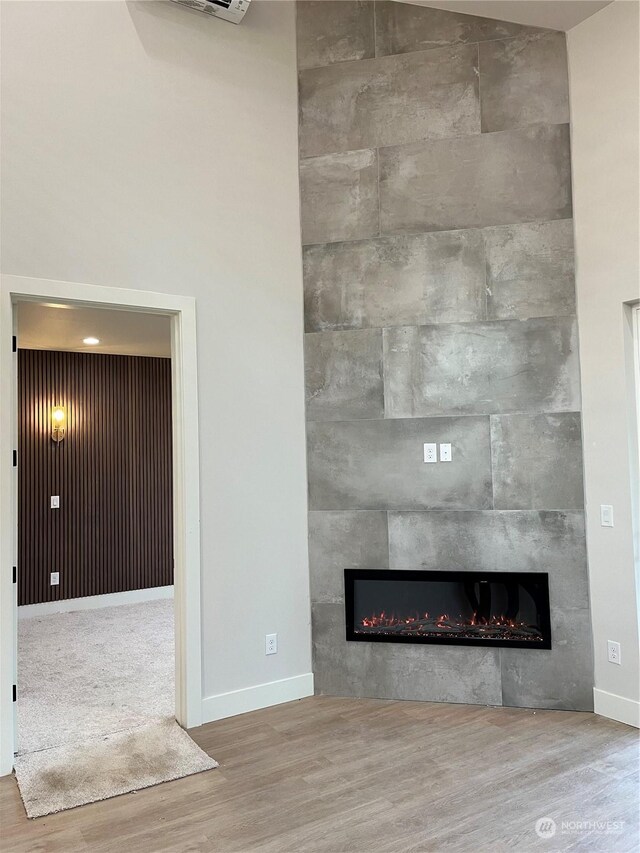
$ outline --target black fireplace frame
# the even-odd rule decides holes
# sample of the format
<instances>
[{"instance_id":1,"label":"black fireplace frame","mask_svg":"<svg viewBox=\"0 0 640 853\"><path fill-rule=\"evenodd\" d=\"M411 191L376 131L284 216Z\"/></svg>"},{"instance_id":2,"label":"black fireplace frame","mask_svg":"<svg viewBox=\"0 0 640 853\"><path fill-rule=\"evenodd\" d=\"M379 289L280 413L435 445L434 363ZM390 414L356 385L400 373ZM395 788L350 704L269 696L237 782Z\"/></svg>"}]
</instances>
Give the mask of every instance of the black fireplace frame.
<instances>
[{"instance_id":1,"label":"black fireplace frame","mask_svg":"<svg viewBox=\"0 0 640 853\"><path fill-rule=\"evenodd\" d=\"M496 572L449 570L344 569L346 641L369 642L390 642L465 646L477 646L499 648L525 648L535 650L551 650L552 644L549 602L548 573L539 572ZM445 638L414 635L394 635L370 633L359 633L354 630L354 584L356 580L440 581L445 580L475 582L491 580L495 582L512 582L516 578L522 582L543 583L539 593L541 597L540 626L542 640L538 642L473 638Z\"/></svg>"}]
</instances>

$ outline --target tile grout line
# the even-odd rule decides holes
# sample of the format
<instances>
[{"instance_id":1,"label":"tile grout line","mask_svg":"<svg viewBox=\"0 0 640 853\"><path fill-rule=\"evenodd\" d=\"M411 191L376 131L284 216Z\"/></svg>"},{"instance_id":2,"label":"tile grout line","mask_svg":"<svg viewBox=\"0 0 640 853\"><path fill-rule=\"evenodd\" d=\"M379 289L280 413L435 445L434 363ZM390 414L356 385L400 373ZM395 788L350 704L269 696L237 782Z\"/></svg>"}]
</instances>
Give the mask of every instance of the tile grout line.
<instances>
[{"instance_id":1,"label":"tile grout line","mask_svg":"<svg viewBox=\"0 0 640 853\"><path fill-rule=\"evenodd\" d=\"M581 410L574 409L548 410L544 409L532 411L523 410L510 412L493 412L475 413L418 415L387 417L339 419L309 419L307 423L329 424L334 423L349 423L353 424L360 423L430 420L456 420L468 418L515 417L531 417L565 415L582 415Z\"/></svg>"},{"instance_id":2,"label":"tile grout line","mask_svg":"<svg viewBox=\"0 0 640 853\"><path fill-rule=\"evenodd\" d=\"M489 302L488 298L489 294L488 277L488 263L487 242L482 229L480 233L480 238L482 242L483 263L484 281L483 306L484 306L484 322L489 322ZM555 314L551 316L567 316ZM496 318L491 318L492 320Z\"/></svg>"},{"instance_id":3,"label":"tile grout line","mask_svg":"<svg viewBox=\"0 0 640 853\"><path fill-rule=\"evenodd\" d=\"M390 507L379 507L358 508L348 507L324 509L317 508L308 510L308 514L331 513L337 514L352 513L393 513L416 514L443 513L472 513L509 514L514 513L536 515L543 513L553 513L565 515L572 513L583 517L586 510L573 508L551 508L536 507L532 508L500 509L470 507L461 509L448 507L409 508L396 506Z\"/></svg>"},{"instance_id":4,"label":"tile grout line","mask_svg":"<svg viewBox=\"0 0 640 853\"><path fill-rule=\"evenodd\" d=\"M566 127L570 132L570 119L562 121L537 121L526 124L513 126L484 132L480 131L473 133L463 133L451 135L421 138L406 142L375 146L370 145L361 147L326 151L320 153L305 155L301 154L299 144L299 166L311 161L329 157L344 156L364 151L375 151L387 149L406 149L414 147L488 138L494 136L509 134L522 134L533 129L548 128L559 128ZM499 227L495 226L466 226L471 227ZM454 228L439 230L462 230ZM505 225L518 223L499 223ZM573 217L555 217L561 219ZM539 221L537 220L524 220L528 221Z\"/></svg>"},{"instance_id":5,"label":"tile grout line","mask_svg":"<svg viewBox=\"0 0 640 853\"><path fill-rule=\"evenodd\" d=\"M391 545L390 520L390 510L386 508L385 513L386 517L387 539L387 567L391 568L391 558L390 560L391 552Z\"/></svg>"},{"instance_id":6,"label":"tile grout line","mask_svg":"<svg viewBox=\"0 0 640 853\"><path fill-rule=\"evenodd\" d=\"M575 312L559 314L538 315L524 318L512 317L481 317L471 320L456 320L437 322L426 322L416 323L409 326L405 323L401 324L388 324L384 326L369 325L365 326L343 326L305 329L303 335L336 334L354 332L369 332L387 329L438 327L457 325L471 326L478 324L488 324L514 322L525 323L535 320L550 320L566 318L577 319Z\"/></svg>"},{"instance_id":7,"label":"tile grout line","mask_svg":"<svg viewBox=\"0 0 640 853\"><path fill-rule=\"evenodd\" d=\"M382 384L383 402L383 420L388 420L388 410L387 375L386 364L387 366L386 349L386 339L387 337L384 326L381 330L381 349Z\"/></svg>"},{"instance_id":8,"label":"tile grout line","mask_svg":"<svg viewBox=\"0 0 640 853\"><path fill-rule=\"evenodd\" d=\"M515 317L485 317L477 319L414 323L409 325L405 323L399 324L389 324L382 326L367 326L339 328L329 328L305 330L303 335L344 334L383 331L389 329L400 329L441 328L449 326L462 326L469 327L481 324L490 324L507 323L514 324L518 323L523 324L535 321L546 321L568 319L577 320L577 315L573 313L566 313L562 314L552 314L535 316L523 318ZM558 411L565 411L564 408Z\"/></svg>"},{"instance_id":9,"label":"tile grout line","mask_svg":"<svg viewBox=\"0 0 640 853\"><path fill-rule=\"evenodd\" d=\"M356 243L363 243L376 240L397 239L403 239L427 235L454 234L461 232L484 231L489 229L510 228L522 226L572 221L573 215L565 217L544 218L483 225L470 225L451 228L425 230L409 229L392 232L383 232L367 236L344 240L324 241L313 243L302 243L302 250L306 251L314 248L339 245L350 245ZM477 137L482 134L475 134L472 136Z\"/></svg>"},{"instance_id":10,"label":"tile grout line","mask_svg":"<svg viewBox=\"0 0 640 853\"><path fill-rule=\"evenodd\" d=\"M375 238L379 238L382 236L381 221L381 203L380 180L380 148L375 148L376 162L376 169L377 167L376 177L377 210L378 228L378 232Z\"/></svg>"},{"instance_id":11,"label":"tile grout line","mask_svg":"<svg viewBox=\"0 0 640 853\"><path fill-rule=\"evenodd\" d=\"M480 45L478 42L477 47L477 66L478 88L478 105L480 124L480 134L484 133L483 132L483 119L482 96L482 86L481 84L482 80L481 76L480 59Z\"/></svg>"},{"instance_id":12,"label":"tile grout line","mask_svg":"<svg viewBox=\"0 0 640 853\"><path fill-rule=\"evenodd\" d=\"M313 71L363 62L396 57L410 56L419 53L426 54L441 50L452 50L456 48L472 47L484 44L493 44L521 39L526 36L547 36L553 34L566 35L560 30L546 30L539 33L523 33L519 35L492 39L482 39L475 41L461 42L454 42L413 50L379 54L377 50L377 35L374 29L374 56L367 56L338 60L322 64L303 67L297 66L298 75Z\"/></svg>"},{"instance_id":13,"label":"tile grout line","mask_svg":"<svg viewBox=\"0 0 640 853\"><path fill-rule=\"evenodd\" d=\"M375 59L379 58L378 49L378 41L377 18L377 0L373 0L372 7L373 5L373 42L374 54L373 58Z\"/></svg>"},{"instance_id":14,"label":"tile grout line","mask_svg":"<svg viewBox=\"0 0 640 853\"><path fill-rule=\"evenodd\" d=\"M494 466L493 443L492 439L493 437L493 424L492 420L495 415L489 415L489 447L491 486L491 494L492 510L496 511L495 502L495 487Z\"/></svg>"}]
</instances>

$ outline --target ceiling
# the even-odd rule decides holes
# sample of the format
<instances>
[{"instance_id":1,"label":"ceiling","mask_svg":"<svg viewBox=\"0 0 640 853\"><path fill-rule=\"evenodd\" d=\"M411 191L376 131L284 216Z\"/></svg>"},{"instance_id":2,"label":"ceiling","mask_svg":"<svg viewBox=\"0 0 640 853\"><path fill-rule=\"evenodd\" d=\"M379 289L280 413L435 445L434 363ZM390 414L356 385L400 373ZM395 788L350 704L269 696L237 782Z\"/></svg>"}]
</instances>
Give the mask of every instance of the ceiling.
<instances>
[{"instance_id":1,"label":"ceiling","mask_svg":"<svg viewBox=\"0 0 640 853\"><path fill-rule=\"evenodd\" d=\"M525 25L565 31L569 30L612 2L612 0L441 0L400 0L400 2L411 2L415 4L518 23Z\"/></svg>"},{"instance_id":2,"label":"ceiling","mask_svg":"<svg viewBox=\"0 0 640 853\"><path fill-rule=\"evenodd\" d=\"M166 316L110 309L77 307L61 304L20 302L17 311L18 347L22 349L38 349L163 357L171 357L170 329L170 318ZM83 337L96 336L101 342L94 346L83 344Z\"/></svg>"}]
</instances>

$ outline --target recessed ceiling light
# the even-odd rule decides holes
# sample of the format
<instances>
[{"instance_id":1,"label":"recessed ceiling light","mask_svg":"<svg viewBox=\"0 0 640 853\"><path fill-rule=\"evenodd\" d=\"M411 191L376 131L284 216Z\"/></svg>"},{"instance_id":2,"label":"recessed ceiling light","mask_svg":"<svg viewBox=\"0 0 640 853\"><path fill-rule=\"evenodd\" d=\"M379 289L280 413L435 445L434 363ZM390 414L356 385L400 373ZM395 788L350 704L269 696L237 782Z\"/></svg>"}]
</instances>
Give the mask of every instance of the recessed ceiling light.
<instances>
[{"instance_id":1,"label":"recessed ceiling light","mask_svg":"<svg viewBox=\"0 0 640 853\"><path fill-rule=\"evenodd\" d=\"M96 337L90 336L83 339L83 343L87 345L96 345L100 343L100 340Z\"/></svg>"}]
</instances>

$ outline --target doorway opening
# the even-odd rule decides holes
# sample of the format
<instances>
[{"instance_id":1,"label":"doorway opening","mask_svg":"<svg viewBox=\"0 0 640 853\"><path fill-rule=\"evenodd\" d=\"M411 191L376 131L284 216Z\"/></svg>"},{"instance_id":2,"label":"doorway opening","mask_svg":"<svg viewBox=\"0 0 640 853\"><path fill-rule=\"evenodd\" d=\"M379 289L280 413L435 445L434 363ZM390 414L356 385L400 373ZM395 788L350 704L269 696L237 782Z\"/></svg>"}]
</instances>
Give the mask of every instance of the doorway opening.
<instances>
[{"instance_id":1,"label":"doorway opening","mask_svg":"<svg viewBox=\"0 0 640 853\"><path fill-rule=\"evenodd\" d=\"M18 563L17 754L22 756L104 736L174 717L175 673L173 593L173 517L170 318L165 315L54 303L20 302L16 306L18 396Z\"/></svg>"},{"instance_id":2,"label":"doorway opening","mask_svg":"<svg viewBox=\"0 0 640 853\"><path fill-rule=\"evenodd\" d=\"M2 281L0 335L0 374L4 403L0 418L0 443L14 462L13 478L3 478L0 488L1 557L20 573L19 554L28 545L18 537L18 439L19 408L18 381L19 354L11 345L19 330L16 315L23 305L65 306L51 309L70 318L73 312L87 309L120 312L120 321L131 313L160 317L170 329L170 474L173 495L170 504L175 614L175 701L171 703L177 722L185 729L201 723L199 488L197 377L194 300L188 297L3 275ZM20 683L17 650L18 623L27 624L30 620L18 619L18 584L5 572L0 579L0 775L12 772L17 741L16 709ZM90 599L100 595L139 595L149 581L139 578L138 590L101 591L100 586L85 586L77 576L76 598ZM58 399L49 413L51 433L56 429L55 418L62 418L61 429L72 430L77 424L71 402L66 408ZM56 570L47 554L43 561L45 590L51 596L52 583L63 590L63 569ZM134 607L147 603L159 611L171 605L166 584L152 588L164 591L153 602L118 602L117 607ZM45 514L59 513L57 519L62 518L62 497L54 488L47 488ZM98 617L99 610L74 610L80 621ZM49 601L27 603L23 605L46 608L37 618L48 618ZM130 485L136 474L129 464L120 481ZM116 358L116 354L93 352L85 358ZM61 506L53 508L51 499L58 497ZM140 442L151 442L154 436L146 435ZM50 435L51 444L64 444L66 437L57 443ZM103 648L103 656L108 660L109 648ZM42 468L42 457L32 463ZM153 542L161 541L156 529ZM53 407L64 410L54 415ZM59 591L55 607L60 607ZM136 356L145 360L155 356ZM61 357L49 352L49 358ZM100 337L89 332L86 337Z\"/></svg>"}]
</instances>

